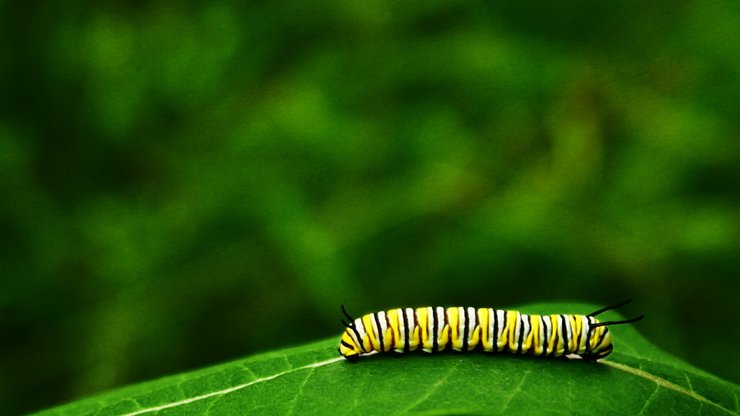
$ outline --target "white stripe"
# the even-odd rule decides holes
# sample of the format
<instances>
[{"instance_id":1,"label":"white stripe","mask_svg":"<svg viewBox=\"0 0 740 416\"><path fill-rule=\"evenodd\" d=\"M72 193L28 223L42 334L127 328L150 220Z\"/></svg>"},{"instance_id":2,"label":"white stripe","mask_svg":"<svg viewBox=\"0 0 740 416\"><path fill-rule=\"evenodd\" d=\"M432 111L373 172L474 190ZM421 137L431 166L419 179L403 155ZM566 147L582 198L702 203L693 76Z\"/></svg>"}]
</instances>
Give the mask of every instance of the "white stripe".
<instances>
[{"instance_id":1,"label":"white stripe","mask_svg":"<svg viewBox=\"0 0 740 416\"><path fill-rule=\"evenodd\" d=\"M464 326L465 321L466 323L465 315L465 311L464 307L458 307L458 331L459 337L461 341L460 346L460 348L456 348L453 344L453 348L458 351L462 351L462 342L463 336L466 334L463 334Z\"/></svg>"},{"instance_id":2,"label":"white stripe","mask_svg":"<svg viewBox=\"0 0 740 416\"><path fill-rule=\"evenodd\" d=\"M472 336L475 328L477 325L477 314L475 308L471 307L468 308L468 313L471 318L471 321L468 326L468 351L472 350L473 346L471 344L472 340Z\"/></svg>"},{"instance_id":3,"label":"white stripe","mask_svg":"<svg viewBox=\"0 0 740 416\"><path fill-rule=\"evenodd\" d=\"M588 339L587 340L588 328L589 330L588 318L584 316L580 316L582 329L580 346L579 351L581 354L586 352Z\"/></svg>"},{"instance_id":4,"label":"white stripe","mask_svg":"<svg viewBox=\"0 0 740 416\"><path fill-rule=\"evenodd\" d=\"M510 334L509 344L510 348L513 340L514 345L518 347L518 342L520 334L521 329L522 331L521 318L521 314L517 311L515 311L515 322L513 338L512 339Z\"/></svg>"},{"instance_id":5,"label":"white stripe","mask_svg":"<svg viewBox=\"0 0 740 416\"><path fill-rule=\"evenodd\" d=\"M437 321L437 332L438 350L442 350L442 345L440 344L442 332L445 325L445 309L442 307L436 307Z\"/></svg>"},{"instance_id":6,"label":"white stripe","mask_svg":"<svg viewBox=\"0 0 740 416\"><path fill-rule=\"evenodd\" d=\"M133 416L151 412L155 412L183 405L213 397L225 395L245 388L255 384L267 381L301 370L325 366L342 360L344 358L340 356L335 358L295 368L269 376L258 379L225 389L186 399L158 406L138 410L121 416Z\"/></svg>"},{"instance_id":7,"label":"white stripe","mask_svg":"<svg viewBox=\"0 0 740 416\"><path fill-rule=\"evenodd\" d=\"M364 327L364 323L363 323L361 318L357 318L354 323L354 326L357 330L361 337L365 338L366 332Z\"/></svg>"},{"instance_id":8,"label":"white stripe","mask_svg":"<svg viewBox=\"0 0 740 416\"><path fill-rule=\"evenodd\" d=\"M496 311L498 326L497 331L497 335L496 350L499 351L499 346L504 346L500 344L502 344L503 324L505 319L506 313L506 311L502 310L498 310Z\"/></svg>"},{"instance_id":9,"label":"white stripe","mask_svg":"<svg viewBox=\"0 0 740 416\"><path fill-rule=\"evenodd\" d=\"M387 319L385 311L382 311L377 313L383 337L382 339L384 344L380 346L383 353L387 348L384 347L387 346L389 342L388 338L386 337L387 333L388 326L387 325Z\"/></svg>"},{"instance_id":10,"label":"white stripe","mask_svg":"<svg viewBox=\"0 0 740 416\"><path fill-rule=\"evenodd\" d=\"M357 318L356 320L355 318L354 326L360 336L360 338L358 341L358 345L363 352L366 351L364 341L366 335L366 331L364 327L364 325L361 318Z\"/></svg>"},{"instance_id":11,"label":"white stripe","mask_svg":"<svg viewBox=\"0 0 740 416\"><path fill-rule=\"evenodd\" d=\"M495 346L493 344L493 336L494 338L493 329L494 311L492 308L488 308L489 322L488 329L489 327L488 331L490 346L486 345L487 351L494 351Z\"/></svg>"},{"instance_id":12,"label":"white stripe","mask_svg":"<svg viewBox=\"0 0 740 416\"><path fill-rule=\"evenodd\" d=\"M405 328L403 316L404 312L400 307L397 311L398 320L399 334L399 343L398 341L399 348L394 349L398 352L402 352L405 344Z\"/></svg>"},{"instance_id":13,"label":"white stripe","mask_svg":"<svg viewBox=\"0 0 740 416\"><path fill-rule=\"evenodd\" d=\"M433 323L435 319L434 310L431 306L426 308L427 316L427 340L428 342L425 347L423 351L431 352L433 347L433 341L434 333L433 335L434 327Z\"/></svg>"},{"instance_id":14,"label":"white stripe","mask_svg":"<svg viewBox=\"0 0 740 416\"><path fill-rule=\"evenodd\" d=\"M529 322L528 315L522 315L521 317L523 326L522 333L523 331L522 344L522 352L526 352L530 349L525 349L524 347L524 343L526 340L531 330Z\"/></svg>"},{"instance_id":15,"label":"white stripe","mask_svg":"<svg viewBox=\"0 0 740 416\"><path fill-rule=\"evenodd\" d=\"M409 351L413 351L413 348L411 344L411 340L413 337L413 332L416 327L416 323L414 317L414 309L410 308L406 308L406 315L408 319L409 329Z\"/></svg>"},{"instance_id":16,"label":"white stripe","mask_svg":"<svg viewBox=\"0 0 740 416\"><path fill-rule=\"evenodd\" d=\"M416 323L414 317L414 310L410 308L406 308L405 311L408 320L409 330L409 335L411 336L416 326Z\"/></svg>"}]
</instances>

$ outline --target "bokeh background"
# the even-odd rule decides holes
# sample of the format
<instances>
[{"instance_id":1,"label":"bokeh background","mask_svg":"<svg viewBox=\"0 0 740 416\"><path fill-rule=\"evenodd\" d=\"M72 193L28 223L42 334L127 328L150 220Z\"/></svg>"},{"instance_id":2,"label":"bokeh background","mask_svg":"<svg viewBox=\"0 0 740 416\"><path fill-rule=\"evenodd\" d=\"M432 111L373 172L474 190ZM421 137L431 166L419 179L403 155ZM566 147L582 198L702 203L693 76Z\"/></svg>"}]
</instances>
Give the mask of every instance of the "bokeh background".
<instances>
[{"instance_id":1,"label":"bokeh background","mask_svg":"<svg viewBox=\"0 0 740 416\"><path fill-rule=\"evenodd\" d=\"M208 1L184 3L163 0L150 2L0 2L0 413L17 415L130 383L339 334L340 303L356 314L392 307L434 304L508 307L533 302L570 300L609 304L632 296L639 300L624 313L649 316L637 328L654 343L703 369L735 382L740 381L738 305L740 266L740 3L733 1L551 1L481 3L459 1L279 2Z\"/></svg>"}]
</instances>

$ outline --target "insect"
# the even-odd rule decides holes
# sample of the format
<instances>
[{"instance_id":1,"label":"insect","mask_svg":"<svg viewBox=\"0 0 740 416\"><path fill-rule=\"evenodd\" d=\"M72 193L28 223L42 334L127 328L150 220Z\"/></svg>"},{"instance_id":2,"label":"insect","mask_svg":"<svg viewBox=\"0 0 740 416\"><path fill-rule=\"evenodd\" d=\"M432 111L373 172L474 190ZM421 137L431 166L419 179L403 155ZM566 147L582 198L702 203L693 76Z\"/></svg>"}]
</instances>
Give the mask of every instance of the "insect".
<instances>
[{"instance_id":1,"label":"insect","mask_svg":"<svg viewBox=\"0 0 740 416\"><path fill-rule=\"evenodd\" d=\"M348 321L341 320L346 329L342 335L338 352L350 361L356 361L359 356L375 352L393 352L403 353L420 349L430 354L451 349L463 352L478 349L491 353L506 352L529 355L559 357L575 353L586 360L595 361L612 353L613 345L608 325L629 324L643 319L644 315L621 321L600 322L595 316L630 303L631 299L618 304L606 307L586 315L559 314L555 315L527 315L517 311L467 307L438 307L400 308L368 314L356 319L350 317L342 304L342 311Z\"/></svg>"}]
</instances>

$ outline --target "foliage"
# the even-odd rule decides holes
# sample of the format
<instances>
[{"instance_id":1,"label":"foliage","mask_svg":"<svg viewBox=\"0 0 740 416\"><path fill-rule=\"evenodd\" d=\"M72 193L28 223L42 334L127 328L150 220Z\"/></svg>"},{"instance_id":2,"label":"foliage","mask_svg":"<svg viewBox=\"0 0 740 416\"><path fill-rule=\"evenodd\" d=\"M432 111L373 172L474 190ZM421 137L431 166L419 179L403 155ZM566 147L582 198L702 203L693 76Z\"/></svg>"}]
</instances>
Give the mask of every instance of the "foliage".
<instances>
[{"instance_id":1,"label":"foliage","mask_svg":"<svg viewBox=\"0 0 740 416\"><path fill-rule=\"evenodd\" d=\"M603 5L585 1L483 2L417 1L392 2L292 1L284 2L196 1L0 2L0 410L2 414L24 413L132 383L335 334L340 303L360 312L404 305L463 304L499 307L565 298L607 304L632 296L649 319L640 325L649 340L697 366L738 383L740 333L727 327L738 320L740 222L739 199L740 42L738 2L617 2Z\"/></svg>"},{"instance_id":2,"label":"foliage","mask_svg":"<svg viewBox=\"0 0 740 416\"><path fill-rule=\"evenodd\" d=\"M638 334L634 328L619 327L613 330L618 348L612 356L596 364L580 360L542 359L505 355L443 353L432 357L415 354L394 357L377 355L364 358L354 365L337 356L337 338L260 355L207 369L141 384L44 412L37 416L107 415L254 414L280 414L323 415L331 408L333 414L421 414L523 414L622 415L626 414L737 415L740 387L707 374L659 350ZM566 305L537 305L523 309L532 312L561 313ZM592 305L576 305L579 310L594 310Z\"/></svg>"}]
</instances>

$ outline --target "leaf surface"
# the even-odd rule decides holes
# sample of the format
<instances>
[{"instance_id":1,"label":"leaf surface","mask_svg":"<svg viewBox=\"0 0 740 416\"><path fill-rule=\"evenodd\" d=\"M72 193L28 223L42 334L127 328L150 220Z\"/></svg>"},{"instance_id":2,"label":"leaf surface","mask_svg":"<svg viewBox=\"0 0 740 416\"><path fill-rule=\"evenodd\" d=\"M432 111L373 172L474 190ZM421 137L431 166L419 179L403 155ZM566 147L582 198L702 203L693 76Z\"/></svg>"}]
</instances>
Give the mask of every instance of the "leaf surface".
<instances>
[{"instance_id":1,"label":"leaf surface","mask_svg":"<svg viewBox=\"0 0 740 416\"><path fill-rule=\"evenodd\" d=\"M351 365L337 354L337 345L339 337L255 356L213 367L132 386L38 413L43 416L62 415L131 415L326 414L366 415L371 414L425 415L448 414L540 414L623 415L627 414L738 415L740 387L699 370L651 345L630 325L612 327L615 351L605 360L595 363L578 360L533 358L506 354L466 353L373 355ZM544 304L520 308L525 313L586 313L599 308L591 305Z\"/></svg>"}]
</instances>

